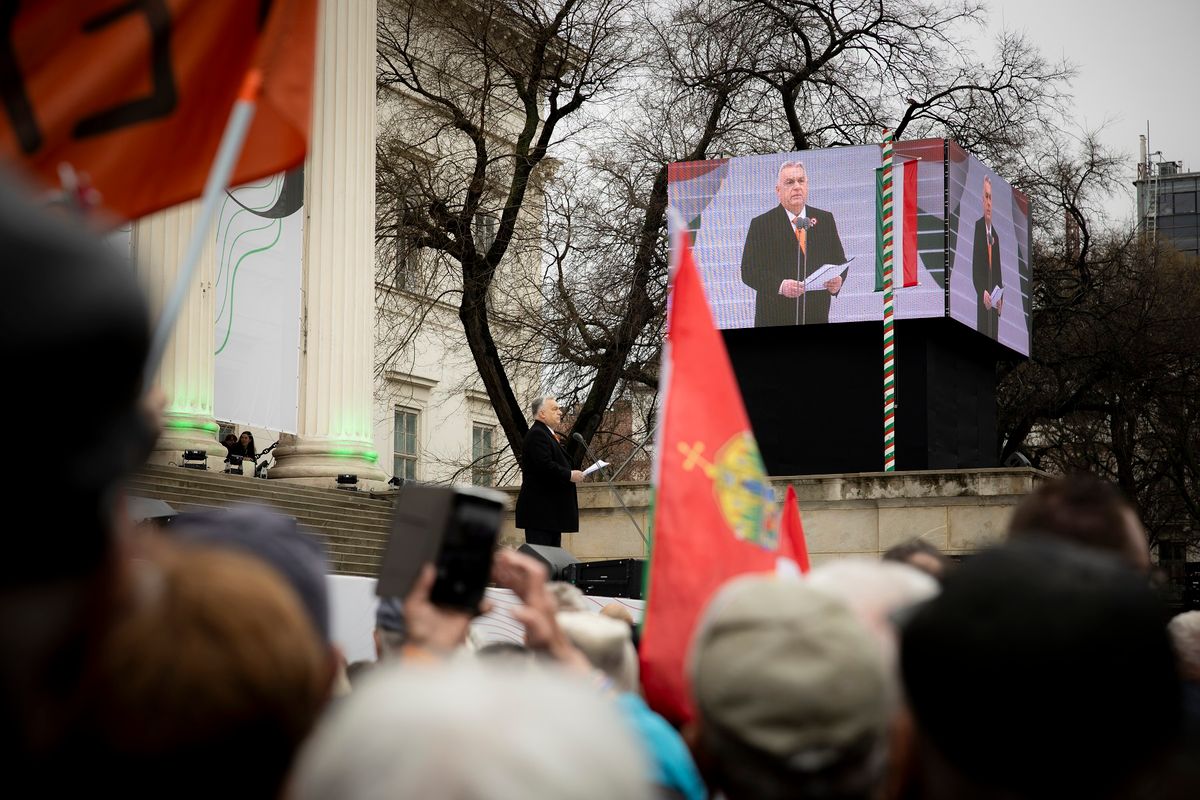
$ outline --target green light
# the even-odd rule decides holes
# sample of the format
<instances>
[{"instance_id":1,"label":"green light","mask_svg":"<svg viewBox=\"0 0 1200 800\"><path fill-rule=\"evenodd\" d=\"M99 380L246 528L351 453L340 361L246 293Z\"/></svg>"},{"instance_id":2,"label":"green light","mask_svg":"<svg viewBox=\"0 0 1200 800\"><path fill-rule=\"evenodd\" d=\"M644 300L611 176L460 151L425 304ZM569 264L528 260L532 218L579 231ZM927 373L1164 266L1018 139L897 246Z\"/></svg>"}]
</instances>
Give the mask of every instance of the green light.
<instances>
[{"instance_id":1,"label":"green light","mask_svg":"<svg viewBox=\"0 0 1200 800\"><path fill-rule=\"evenodd\" d=\"M375 463L379 460L377 451L371 450L365 450L358 447L348 447L344 446L331 448L330 455L340 458L360 458L368 462Z\"/></svg>"},{"instance_id":2,"label":"green light","mask_svg":"<svg viewBox=\"0 0 1200 800\"><path fill-rule=\"evenodd\" d=\"M168 419L164 421L164 427L175 429L200 430L213 433L219 433L219 427L216 423L206 422L201 422L173 419Z\"/></svg>"}]
</instances>

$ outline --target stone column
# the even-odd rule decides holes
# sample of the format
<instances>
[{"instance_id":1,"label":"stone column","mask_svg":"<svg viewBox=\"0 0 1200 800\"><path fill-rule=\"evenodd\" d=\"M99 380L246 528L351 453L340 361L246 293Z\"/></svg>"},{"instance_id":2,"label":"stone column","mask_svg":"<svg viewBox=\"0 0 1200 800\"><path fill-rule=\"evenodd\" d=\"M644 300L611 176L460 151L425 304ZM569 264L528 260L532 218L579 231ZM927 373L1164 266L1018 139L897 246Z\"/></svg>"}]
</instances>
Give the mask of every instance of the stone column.
<instances>
[{"instance_id":1,"label":"stone column","mask_svg":"<svg viewBox=\"0 0 1200 800\"><path fill-rule=\"evenodd\" d=\"M306 230L304 315L298 436L282 436L269 477L288 479L312 485L333 486L337 474L356 473L362 486L380 485L386 479L373 444L372 407L375 254L374 250L376 10L376 0L327 0L320 4L312 127L305 183Z\"/></svg>"},{"instance_id":2,"label":"stone column","mask_svg":"<svg viewBox=\"0 0 1200 800\"><path fill-rule=\"evenodd\" d=\"M201 256L201 261L154 380L166 396L166 415L164 432L149 459L152 464L180 463L185 449L200 449L208 452L210 469L221 470L225 452L218 439L219 428L213 416L214 377L213 279L214 257L210 240ZM199 210L199 201L174 207L141 219L134 224L132 234L132 252L156 322L176 282Z\"/></svg>"}]
</instances>

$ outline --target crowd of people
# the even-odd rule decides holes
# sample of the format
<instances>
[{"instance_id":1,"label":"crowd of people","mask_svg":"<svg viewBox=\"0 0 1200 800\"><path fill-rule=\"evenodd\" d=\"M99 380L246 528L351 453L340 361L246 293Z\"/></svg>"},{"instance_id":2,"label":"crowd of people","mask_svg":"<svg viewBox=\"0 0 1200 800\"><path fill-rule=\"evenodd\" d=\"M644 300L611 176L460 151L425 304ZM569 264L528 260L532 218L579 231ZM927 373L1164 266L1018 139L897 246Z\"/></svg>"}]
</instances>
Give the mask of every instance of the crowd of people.
<instances>
[{"instance_id":1,"label":"crowd of people","mask_svg":"<svg viewBox=\"0 0 1200 800\"><path fill-rule=\"evenodd\" d=\"M132 797L411 798L457 800L525 798L665 798L753 800L780 798L1194 798L1200 796L1200 614L1170 617L1152 582L1147 537L1134 510L1111 485L1086 475L1047 481L1017 508L1005 542L956 563L926 544L908 543L880 559L824 561L804 577L746 575L730 581L708 604L693 637L687 675L694 717L667 721L646 705L639 692L636 628L619 608L592 614L570 587L552 585L540 563L510 549L495 552L492 580L516 593L524 644L471 648L471 613L433 604L434 569L426 564L408 597L382 599L376 617L377 662L348 670L331 634L324 551L289 518L261 508L192 516L164 531L132 525L121 485L155 441L160 411L143 401L142 370L149 347L148 313L132 273L92 239L0 187L0 239L22 269L14 270L0 347L17 374L45 376L37 392L2 393L10 419L76 409L79 372L96 374L98 391L55 483L31 484L6 463L10 485L55 511L13 530L0 593L0 751L11 791L49 796L87 790Z\"/></svg>"}]
</instances>

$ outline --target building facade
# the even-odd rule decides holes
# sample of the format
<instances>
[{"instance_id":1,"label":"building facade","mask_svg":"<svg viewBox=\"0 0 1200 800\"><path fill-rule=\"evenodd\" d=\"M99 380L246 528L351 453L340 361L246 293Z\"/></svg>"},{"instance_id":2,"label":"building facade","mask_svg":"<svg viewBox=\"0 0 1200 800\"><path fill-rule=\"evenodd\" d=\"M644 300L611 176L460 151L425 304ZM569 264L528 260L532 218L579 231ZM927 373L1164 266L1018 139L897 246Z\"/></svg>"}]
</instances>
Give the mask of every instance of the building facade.
<instances>
[{"instance_id":1,"label":"building facade","mask_svg":"<svg viewBox=\"0 0 1200 800\"><path fill-rule=\"evenodd\" d=\"M1200 190L1200 172L1183 172L1179 162L1163 161L1152 163L1144 160L1139 166L1139 177L1136 183L1138 229L1169 243L1185 254L1195 257L1200 255L1200 209L1196 203Z\"/></svg>"}]
</instances>

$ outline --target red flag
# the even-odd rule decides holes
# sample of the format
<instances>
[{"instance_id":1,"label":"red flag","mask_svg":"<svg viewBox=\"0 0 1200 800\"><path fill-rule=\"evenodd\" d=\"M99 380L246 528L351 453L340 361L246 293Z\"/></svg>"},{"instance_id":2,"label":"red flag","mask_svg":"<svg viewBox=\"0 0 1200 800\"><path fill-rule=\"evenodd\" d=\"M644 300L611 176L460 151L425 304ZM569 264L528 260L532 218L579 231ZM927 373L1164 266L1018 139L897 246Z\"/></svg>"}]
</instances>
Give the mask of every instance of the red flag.
<instances>
[{"instance_id":1,"label":"red flag","mask_svg":"<svg viewBox=\"0 0 1200 800\"><path fill-rule=\"evenodd\" d=\"M124 220L199 197L243 78L254 67L264 76L253 123L231 182L234 186L299 165L305 156L310 125L315 49L317 0L269 0L234 2L203 0L149 0L119 4L110 0L77 0L73 2L18 3L0 36L0 87L5 104L0 116L0 160L21 166L48 185L58 186L60 163L88 175L105 208Z\"/></svg>"},{"instance_id":2,"label":"red flag","mask_svg":"<svg viewBox=\"0 0 1200 800\"><path fill-rule=\"evenodd\" d=\"M917 245L918 223L918 161L909 159L902 164L902 182L903 188L901 212L902 216L901 234L902 272L902 287L918 286L918 254Z\"/></svg>"},{"instance_id":3,"label":"red flag","mask_svg":"<svg viewBox=\"0 0 1200 800\"><path fill-rule=\"evenodd\" d=\"M685 233L680 237L662 369L663 403L656 446L653 539L645 619L640 650L643 686L648 704L667 718L680 723L693 716L685 675L685 659L693 630L707 601L726 580L738 574L776 570L779 557L791 558L790 544L781 537L778 509L721 336L715 327Z\"/></svg>"},{"instance_id":4,"label":"red flag","mask_svg":"<svg viewBox=\"0 0 1200 800\"><path fill-rule=\"evenodd\" d=\"M783 537L790 543L794 559L803 575L811 571L806 541L795 491L793 486L789 485L786 494L781 526Z\"/></svg>"}]
</instances>

